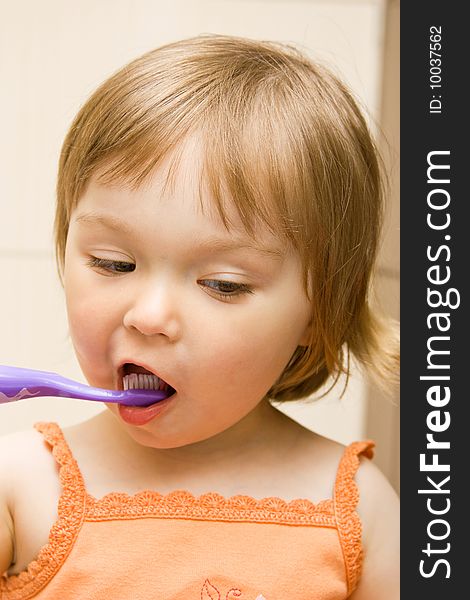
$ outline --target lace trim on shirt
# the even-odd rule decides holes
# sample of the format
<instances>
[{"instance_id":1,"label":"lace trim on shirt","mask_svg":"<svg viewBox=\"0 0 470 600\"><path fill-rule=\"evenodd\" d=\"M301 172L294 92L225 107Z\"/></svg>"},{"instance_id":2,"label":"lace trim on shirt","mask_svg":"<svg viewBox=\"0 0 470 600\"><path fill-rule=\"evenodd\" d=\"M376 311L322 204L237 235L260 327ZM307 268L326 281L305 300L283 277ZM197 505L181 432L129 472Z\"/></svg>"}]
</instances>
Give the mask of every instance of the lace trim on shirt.
<instances>
[{"instance_id":1,"label":"lace trim on shirt","mask_svg":"<svg viewBox=\"0 0 470 600\"><path fill-rule=\"evenodd\" d=\"M338 468L335 484L334 497L334 506L338 531L346 567L346 572L349 595L356 587L361 574L363 556L362 541L362 525L356 510L359 499L359 492L354 477L360 464L359 457L362 454L372 459L374 442L370 441L355 442L346 448Z\"/></svg>"},{"instance_id":2,"label":"lace trim on shirt","mask_svg":"<svg viewBox=\"0 0 470 600\"><path fill-rule=\"evenodd\" d=\"M86 493L83 479L78 466L67 444L59 427L53 423L36 423L35 428L43 434L45 440L52 448L52 453L59 466L59 476L62 490L58 505L58 519L52 527L49 536L49 543L40 550L37 558L28 565L27 569L16 575L0 578L0 598L7 600L25 600L37 594L48 582L60 568L67 557L80 530L85 514Z\"/></svg>"},{"instance_id":3,"label":"lace trim on shirt","mask_svg":"<svg viewBox=\"0 0 470 600\"><path fill-rule=\"evenodd\" d=\"M277 497L271 497L258 500L250 496L239 495L225 497L217 493L208 493L197 497L186 491L175 491L165 495L152 491L145 491L132 495L121 493L111 493L98 500L88 495L86 521L98 521L147 517L240 522L257 522L290 525L335 527L333 500L329 499L315 504L305 499L297 499L289 502Z\"/></svg>"}]
</instances>

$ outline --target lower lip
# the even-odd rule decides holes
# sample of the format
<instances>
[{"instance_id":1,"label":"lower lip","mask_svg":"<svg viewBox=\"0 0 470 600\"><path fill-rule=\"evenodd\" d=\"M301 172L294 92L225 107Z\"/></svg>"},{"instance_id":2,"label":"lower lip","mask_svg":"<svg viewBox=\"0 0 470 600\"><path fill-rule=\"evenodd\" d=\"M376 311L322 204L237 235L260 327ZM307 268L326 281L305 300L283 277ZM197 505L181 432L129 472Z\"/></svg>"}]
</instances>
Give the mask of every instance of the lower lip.
<instances>
[{"instance_id":1,"label":"lower lip","mask_svg":"<svg viewBox=\"0 0 470 600\"><path fill-rule=\"evenodd\" d=\"M131 425L144 425L151 421L161 414L166 409L173 399L176 394L174 394L166 399L147 407L142 407L128 406L120 404L118 405L119 415L123 421Z\"/></svg>"}]
</instances>

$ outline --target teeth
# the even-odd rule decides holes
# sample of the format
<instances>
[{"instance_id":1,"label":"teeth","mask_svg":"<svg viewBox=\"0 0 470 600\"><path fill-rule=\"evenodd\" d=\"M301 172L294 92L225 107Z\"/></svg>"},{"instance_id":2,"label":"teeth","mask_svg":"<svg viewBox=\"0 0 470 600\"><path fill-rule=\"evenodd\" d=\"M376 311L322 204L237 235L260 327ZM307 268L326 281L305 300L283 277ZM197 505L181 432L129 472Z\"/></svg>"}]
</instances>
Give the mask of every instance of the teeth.
<instances>
[{"instance_id":1,"label":"teeth","mask_svg":"<svg viewBox=\"0 0 470 600\"><path fill-rule=\"evenodd\" d=\"M154 375L146 374L141 374L131 373L123 377L123 389L126 390L138 389L153 390L165 390L169 387L165 382L158 377Z\"/></svg>"}]
</instances>

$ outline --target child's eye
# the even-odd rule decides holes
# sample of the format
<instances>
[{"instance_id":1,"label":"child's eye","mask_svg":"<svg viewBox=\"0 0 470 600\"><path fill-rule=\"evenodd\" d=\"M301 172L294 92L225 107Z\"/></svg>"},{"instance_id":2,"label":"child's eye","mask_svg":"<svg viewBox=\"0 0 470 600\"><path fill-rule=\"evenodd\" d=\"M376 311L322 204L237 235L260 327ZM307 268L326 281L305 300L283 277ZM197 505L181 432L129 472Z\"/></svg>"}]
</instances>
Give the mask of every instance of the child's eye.
<instances>
[{"instance_id":1,"label":"child's eye","mask_svg":"<svg viewBox=\"0 0 470 600\"><path fill-rule=\"evenodd\" d=\"M202 279L204 280L198 280L198 284L210 289L210 291L223 300L228 301L238 296L245 294L252 294L253 292L252 288L247 284L237 283L230 281Z\"/></svg>"},{"instance_id":2,"label":"child's eye","mask_svg":"<svg viewBox=\"0 0 470 600\"><path fill-rule=\"evenodd\" d=\"M97 268L103 271L113 274L122 273L126 273L134 271L136 265L133 263L122 261L118 261L94 257L90 257L88 261L88 265L93 268Z\"/></svg>"}]
</instances>

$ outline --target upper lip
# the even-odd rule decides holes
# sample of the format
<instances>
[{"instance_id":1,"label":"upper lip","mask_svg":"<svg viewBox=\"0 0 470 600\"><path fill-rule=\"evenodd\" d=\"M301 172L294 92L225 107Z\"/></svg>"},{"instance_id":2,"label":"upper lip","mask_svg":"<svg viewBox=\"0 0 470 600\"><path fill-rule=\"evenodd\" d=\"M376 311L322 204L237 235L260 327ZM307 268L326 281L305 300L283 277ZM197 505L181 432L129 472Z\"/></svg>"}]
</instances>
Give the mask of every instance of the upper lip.
<instances>
[{"instance_id":1,"label":"upper lip","mask_svg":"<svg viewBox=\"0 0 470 600\"><path fill-rule=\"evenodd\" d=\"M129 358L121 361L117 371L118 371L118 383L119 389L123 389L122 381L124 374L124 368L126 364L132 364L137 366L142 367L154 375L161 379L171 387L175 389L174 387L168 379L156 371L147 364L141 361L137 361L134 359Z\"/></svg>"}]
</instances>

